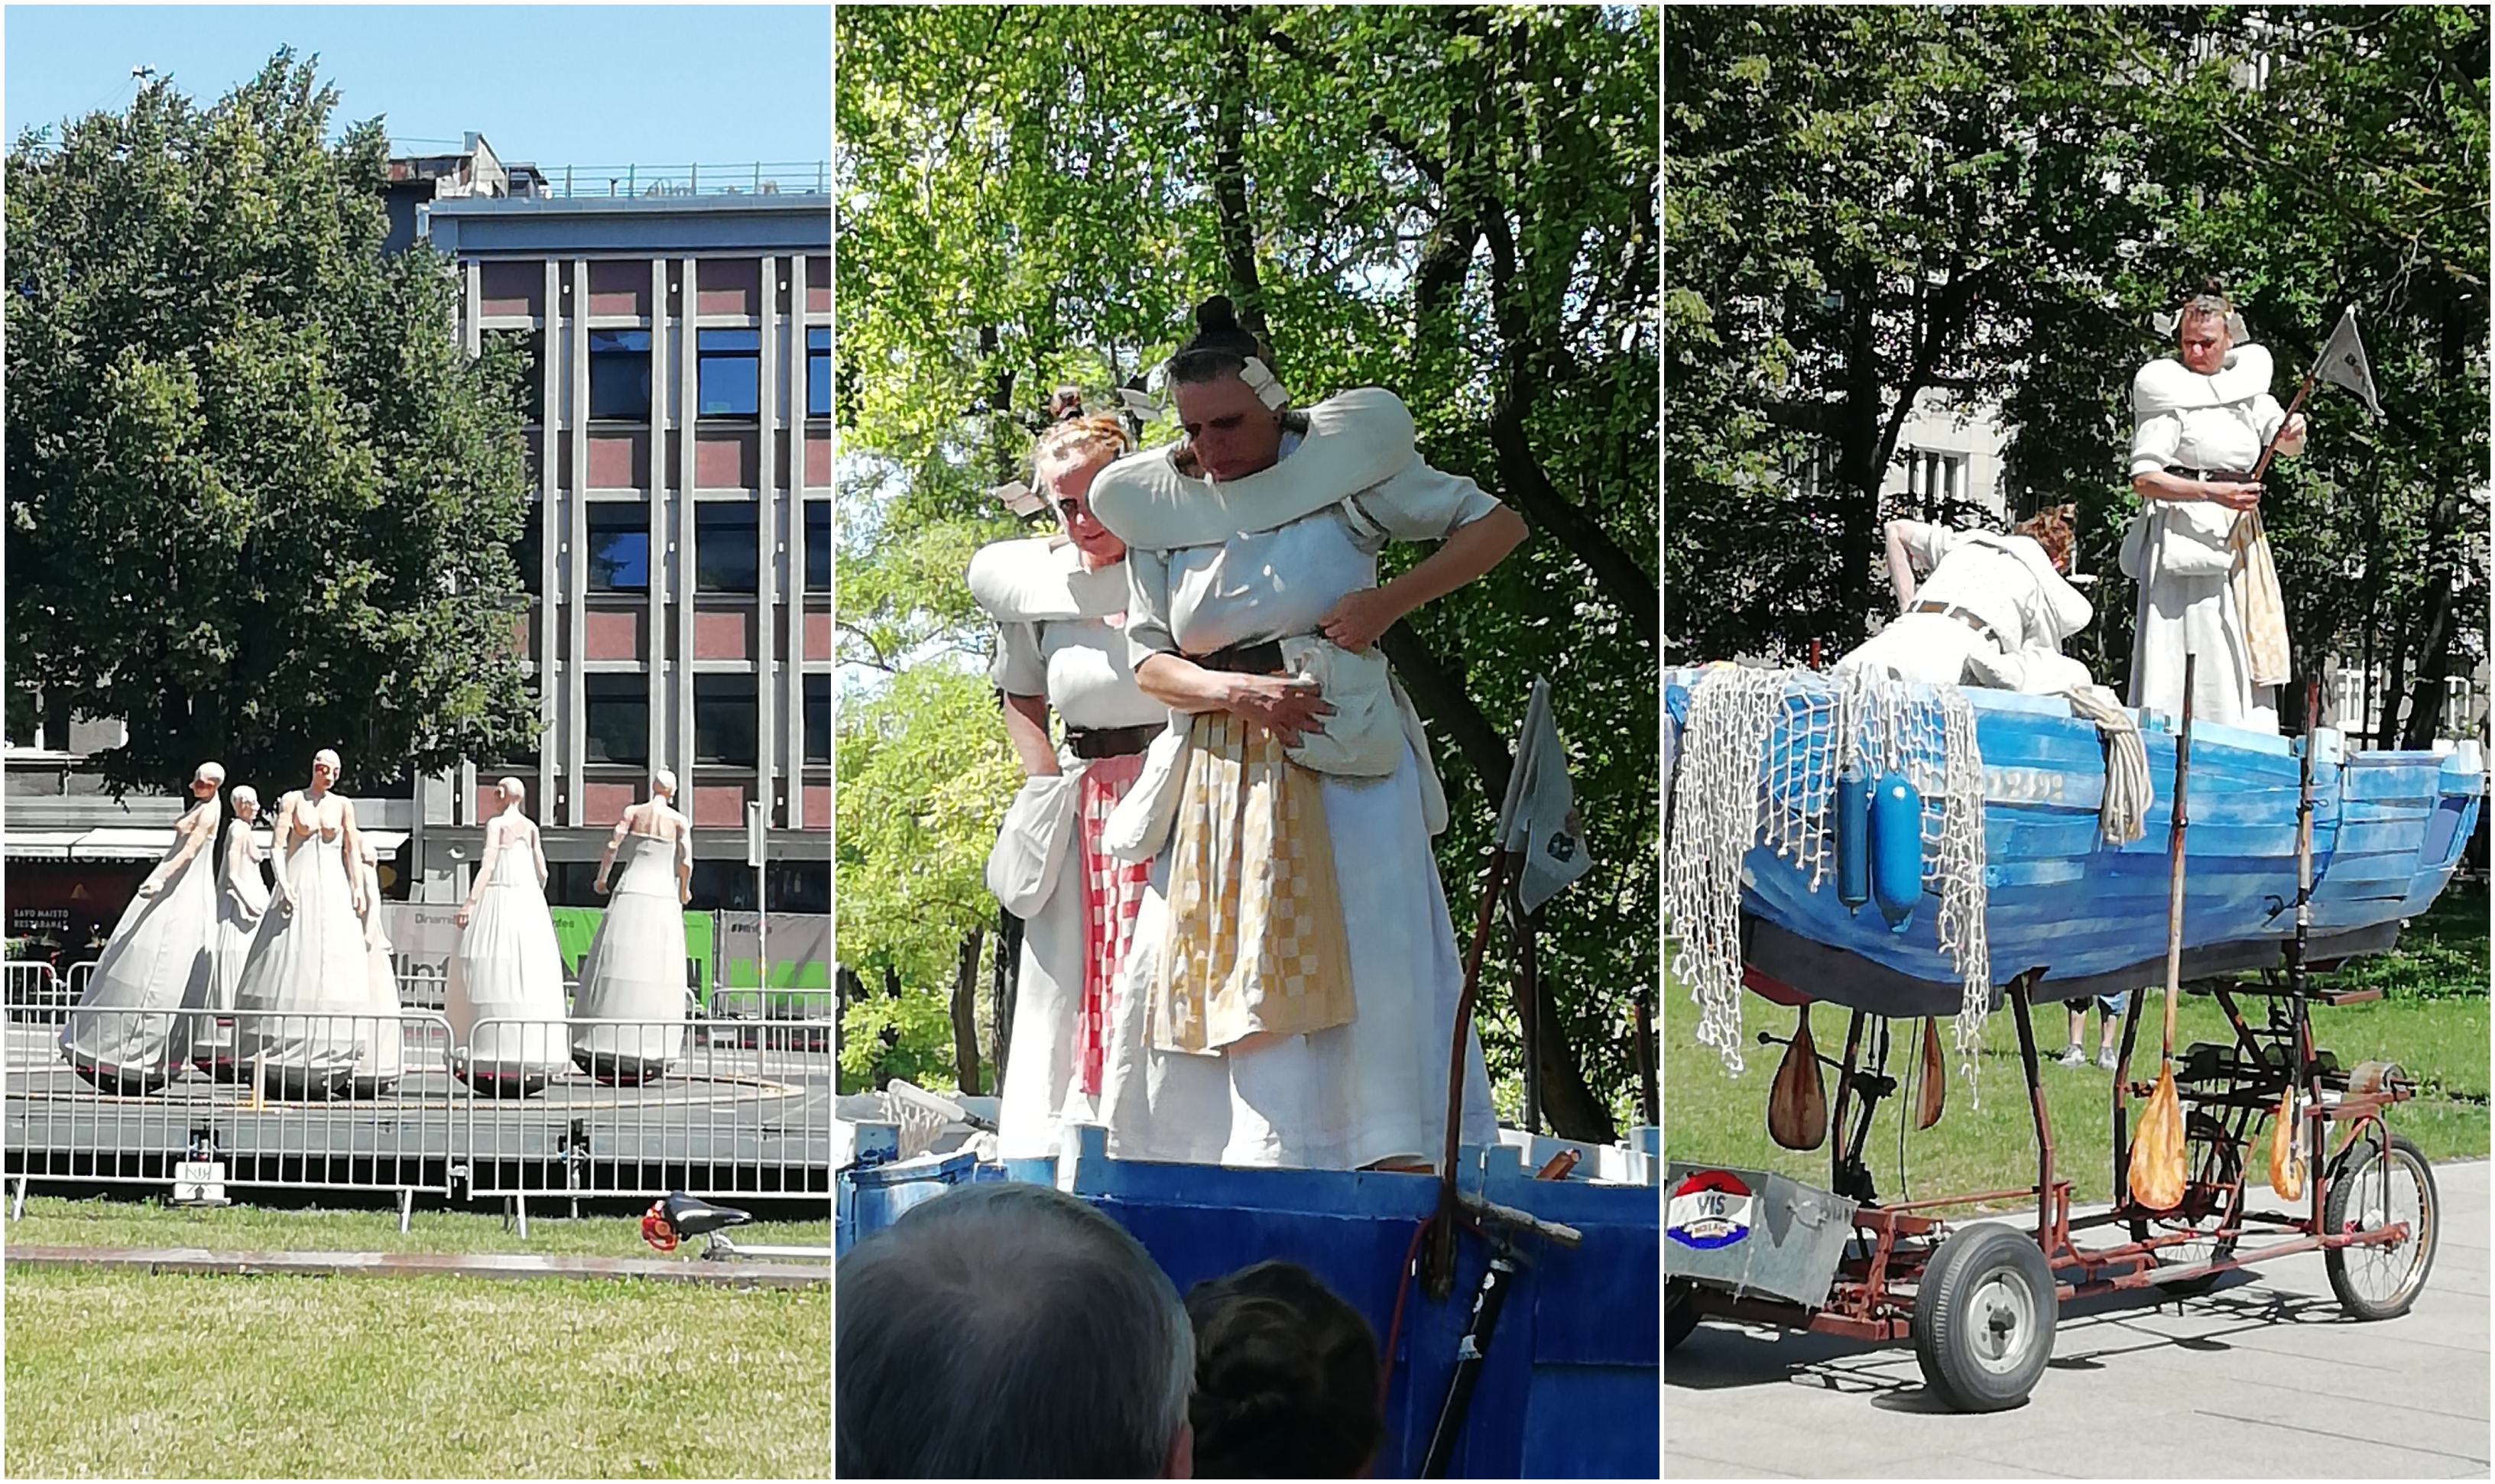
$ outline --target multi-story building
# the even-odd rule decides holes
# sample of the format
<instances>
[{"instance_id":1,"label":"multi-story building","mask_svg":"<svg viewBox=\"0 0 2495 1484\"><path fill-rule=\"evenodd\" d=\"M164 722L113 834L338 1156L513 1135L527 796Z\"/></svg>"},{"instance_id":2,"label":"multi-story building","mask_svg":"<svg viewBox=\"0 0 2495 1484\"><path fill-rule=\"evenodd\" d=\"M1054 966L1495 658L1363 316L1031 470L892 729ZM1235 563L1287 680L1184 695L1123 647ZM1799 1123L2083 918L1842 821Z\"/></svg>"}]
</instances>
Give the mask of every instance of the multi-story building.
<instances>
[{"instance_id":1,"label":"multi-story building","mask_svg":"<svg viewBox=\"0 0 2495 1484\"><path fill-rule=\"evenodd\" d=\"M460 329L472 352L498 338L514 342L532 367L525 435L533 498L517 557L532 604L520 638L544 726L534 753L477 762L417 786L412 879L419 899L443 899L465 888L498 774L529 782L559 903L596 904L589 878L615 822L661 767L678 775L678 803L695 825L695 906L754 907L754 871L745 864L748 804L759 804L767 824L772 910L829 911L831 636L830 199L822 166L662 171L634 167L573 171L508 168L529 194L467 192L422 203L420 232L456 260L465 293Z\"/></svg>"}]
</instances>

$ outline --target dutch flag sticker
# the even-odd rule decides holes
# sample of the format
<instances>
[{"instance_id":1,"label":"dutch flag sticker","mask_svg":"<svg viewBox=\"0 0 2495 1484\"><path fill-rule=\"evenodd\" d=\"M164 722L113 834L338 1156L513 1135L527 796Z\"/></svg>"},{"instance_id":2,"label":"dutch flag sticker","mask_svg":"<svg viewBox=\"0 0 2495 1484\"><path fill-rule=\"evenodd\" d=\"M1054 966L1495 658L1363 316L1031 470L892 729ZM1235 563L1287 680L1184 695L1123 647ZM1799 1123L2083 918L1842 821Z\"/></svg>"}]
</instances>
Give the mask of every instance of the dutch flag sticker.
<instances>
[{"instance_id":1,"label":"dutch flag sticker","mask_svg":"<svg viewBox=\"0 0 2495 1484\"><path fill-rule=\"evenodd\" d=\"M1672 1238L1690 1248L1700 1250L1719 1249L1745 1238L1751 1229L1752 1192L1729 1171L1706 1170L1691 1175L1675 1190L1669 1202L1667 1230Z\"/></svg>"}]
</instances>

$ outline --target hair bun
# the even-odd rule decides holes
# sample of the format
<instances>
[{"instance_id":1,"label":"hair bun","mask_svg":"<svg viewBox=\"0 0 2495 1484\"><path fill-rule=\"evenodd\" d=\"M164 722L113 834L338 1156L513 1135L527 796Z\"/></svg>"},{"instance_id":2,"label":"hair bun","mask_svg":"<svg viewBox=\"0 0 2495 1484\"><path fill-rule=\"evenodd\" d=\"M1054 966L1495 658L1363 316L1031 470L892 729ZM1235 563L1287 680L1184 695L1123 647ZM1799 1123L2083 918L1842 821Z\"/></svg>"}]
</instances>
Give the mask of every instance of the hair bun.
<instances>
[{"instance_id":1,"label":"hair bun","mask_svg":"<svg viewBox=\"0 0 2495 1484\"><path fill-rule=\"evenodd\" d=\"M1200 333L1217 333L1235 331L1240 328L1234 304L1226 295L1216 295L1199 305L1193 315Z\"/></svg>"}]
</instances>

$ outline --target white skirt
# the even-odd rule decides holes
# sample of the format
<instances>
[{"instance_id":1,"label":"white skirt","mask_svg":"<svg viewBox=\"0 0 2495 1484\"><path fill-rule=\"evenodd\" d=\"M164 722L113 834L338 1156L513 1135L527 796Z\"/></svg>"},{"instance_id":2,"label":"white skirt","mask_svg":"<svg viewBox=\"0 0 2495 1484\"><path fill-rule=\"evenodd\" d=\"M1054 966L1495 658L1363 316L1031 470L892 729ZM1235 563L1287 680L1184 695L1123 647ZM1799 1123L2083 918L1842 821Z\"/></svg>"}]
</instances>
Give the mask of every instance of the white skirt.
<instances>
[{"instance_id":1,"label":"white skirt","mask_svg":"<svg viewBox=\"0 0 2495 1484\"><path fill-rule=\"evenodd\" d=\"M468 1049L458 1069L468 1080L501 1091L531 1090L570 1065L562 958L555 931L529 852L503 846L494 876L484 885L451 963L445 1005L454 1044Z\"/></svg>"},{"instance_id":2,"label":"white skirt","mask_svg":"<svg viewBox=\"0 0 2495 1484\"><path fill-rule=\"evenodd\" d=\"M1212 1057L1157 1050L1148 1044L1149 993L1166 930L1167 853L1155 862L1130 953L1119 975L1099 1117L1116 1157L1159 1162L1348 1169L1391 1159L1437 1162L1443 1155L1449 1057L1463 968L1422 813L1417 766L1408 749L1394 774L1375 780L1323 779L1323 802L1341 896L1357 1014L1351 1024ZM1478 1038L1466 1033L1462 1142L1488 1146L1497 1137Z\"/></svg>"}]
</instances>

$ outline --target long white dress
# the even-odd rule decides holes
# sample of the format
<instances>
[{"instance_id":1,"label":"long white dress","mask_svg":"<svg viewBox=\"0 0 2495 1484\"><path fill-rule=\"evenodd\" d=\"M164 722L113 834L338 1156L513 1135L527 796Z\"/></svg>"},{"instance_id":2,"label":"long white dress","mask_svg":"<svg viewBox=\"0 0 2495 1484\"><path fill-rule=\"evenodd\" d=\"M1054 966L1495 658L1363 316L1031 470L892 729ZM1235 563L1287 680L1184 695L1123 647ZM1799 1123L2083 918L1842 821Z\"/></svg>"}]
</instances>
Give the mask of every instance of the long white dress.
<instances>
[{"instance_id":1,"label":"long white dress","mask_svg":"<svg viewBox=\"0 0 2495 1484\"><path fill-rule=\"evenodd\" d=\"M1125 1159L1349 1169L1391 1159L1437 1161L1443 1155L1449 1053L1463 973L1423 811L1419 766L1407 743L1401 765L1383 778L1322 777L1322 797L1348 945L1356 1016L1349 1024L1207 1056L1154 1048L1148 1031L1150 990L1166 928L1167 848L1158 856L1120 981L1101 1110L1112 1152ZM1345 592L1375 585L1380 535L1359 532L1339 504L1274 529L1163 553L1130 549L1127 632L1135 650L1197 653L1310 631ZM1400 539L1438 540L1497 505L1470 480L1421 468L1354 497L1369 525ZM1495 1143L1496 1130L1477 1037L1467 1035L1462 1137L1471 1145Z\"/></svg>"},{"instance_id":2,"label":"long white dress","mask_svg":"<svg viewBox=\"0 0 2495 1484\"><path fill-rule=\"evenodd\" d=\"M404 1024L396 1018L402 1011L391 948L382 922L385 909L376 865L357 861L366 907L362 917L366 970L363 980L362 1017L355 1022L358 1045L357 1069L348 1081L351 1095L360 1098L378 1097L387 1092L404 1072Z\"/></svg>"},{"instance_id":3,"label":"long white dress","mask_svg":"<svg viewBox=\"0 0 2495 1484\"><path fill-rule=\"evenodd\" d=\"M234 1070L232 1017L236 992L255 937L270 902L269 889L261 869L264 855L248 821L237 819L228 822L224 854L225 878L218 892L213 971L207 1007L215 1014L198 1017L193 1026L191 1055L195 1067L222 1079L231 1078Z\"/></svg>"},{"instance_id":4,"label":"long white dress","mask_svg":"<svg viewBox=\"0 0 2495 1484\"><path fill-rule=\"evenodd\" d=\"M370 961L365 927L354 910L342 833L333 836L316 832L293 842L282 865L285 896L264 915L235 995L235 1057L241 1068L260 1067L263 1089L273 1096L322 1098L347 1091L366 1049L355 1019L370 1005Z\"/></svg>"},{"instance_id":5,"label":"long white dress","mask_svg":"<svg viewBox=\"0 0 2495 1484\"><path fill-rule=\"evenodd\" d=\"M2186 654L2196 656L2193 701L2196 723L2212 723L2275 734L2278 730L2276 685L2254 685L2245 621L2227 575L2186 576L2172 569L2174 523L2220 519L2223 506L2146 501L2152 524L2140 576L2129 704L2181 713ZM2227 372L2198 378L2171 358L2150 363L2135 379L2135 434L2129 469L2133 476L2173 468L2249 471L2284 420L2284 410L2266 390L2249 390L2237 362L2261 368L2259 380L2266 382L2268 356L2259 347L2235 347ZM2172 384L2203 383L2210 406L2171 407Z\"/></svg>"},{"instance_id":6,"label":"long white dress","mask_svg":"<svg viewBox=\"0 0 2495 1484\"><path fill-rule=\"evenodd\" d=\"M481 888L450 966L445 1004L454 1045L468 1048L453 1069L478 1092L494 1096L534 1095L570 1063L562 956L533 855L523 841L507 836L499 847L493 871Z\"/></svg>"},{"instance_id":7,"label":"long white dress","mask_svg":"<svg viewBox=\"0 0 2495 1484\"><path fill-rule=\"evenodd\" d=\"M205 1002L212 975L216 913L213 848L202 847L149 896L135 896L116 924L76 1007L71 1011L58 1042L65 1057L79 1074L103 1090L136 1094L152 1091L169 1081L187 1056L188 1036L177 1010ZM211 800L198 804L184 822L191 829L211 829L219 806ZM169 862L180 849L180 838L164 860Z\"/></svg>"},{"instance_id":8,"label":"long white dress","mask_svg":"<svg viewBox=\"0 0 2495 1484\"><path fill-rule=\"evenodd\" d=\"M1095 907L1105 916L1124 904L1087 891L1085 851L1097 839L1101 809L1087 816L1079 803L1066 838L1056 846L1067 853L1052 892L1026 919L997 1127L1001 1158L1042 1158L1057 1153L1064 1121L1097 1121L1097 1093L1084 1086L1082 1018L1089 933L1107 930L1109 923L1090 921ZM1122 625L1129 580L1123 562L1086 571L1074 547L1029 539L998 543L981 552L980 562L1002 561L1038 568L1026 590L1053 586L1063 602L1003 601L972 574L973 594L1001 621L992 679L1006 695L1042 696L1069 728L1099 729L1163 725L1169 712L1137 688ZM1086 776L1117 782L1093 793L1112 805L1133 779L1136 760L1117 757L1088 763L1067 750L1060 757L1063 784L1082 796ZM1113 1027L1115 984L1106 986Z\"/></svg>"},{"instance_id":9,"label":"long white dress","mask_svg":"<svg viewBox=\"0 0 2495 1484\"><path fill-rule=\"evenodd\" d=\"M626 834L608 904L582 961L573 1014L576 1023L601 1019L651 1022L643 1025L573 1024L571 1042L573 1063L600 1079L630 1086L661 1077L682 1057L685 1037L687 947L676 871L677 842L634 833Z\"/></svg>"}]
</instances>

